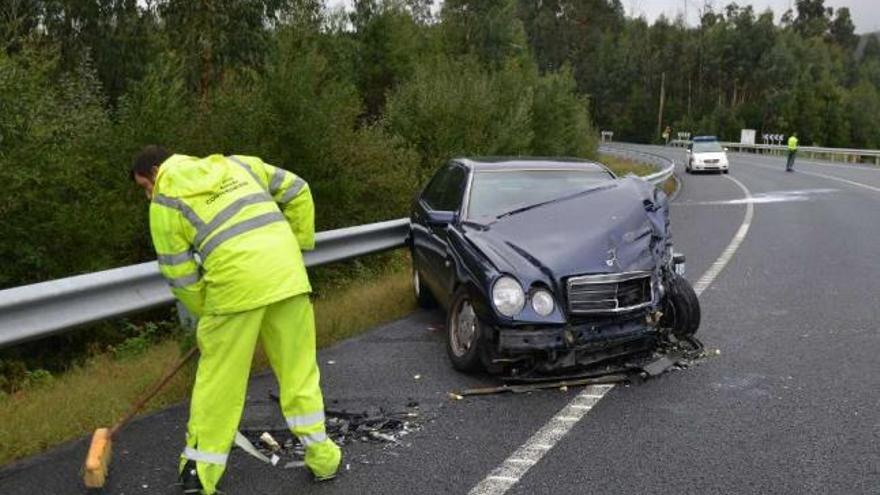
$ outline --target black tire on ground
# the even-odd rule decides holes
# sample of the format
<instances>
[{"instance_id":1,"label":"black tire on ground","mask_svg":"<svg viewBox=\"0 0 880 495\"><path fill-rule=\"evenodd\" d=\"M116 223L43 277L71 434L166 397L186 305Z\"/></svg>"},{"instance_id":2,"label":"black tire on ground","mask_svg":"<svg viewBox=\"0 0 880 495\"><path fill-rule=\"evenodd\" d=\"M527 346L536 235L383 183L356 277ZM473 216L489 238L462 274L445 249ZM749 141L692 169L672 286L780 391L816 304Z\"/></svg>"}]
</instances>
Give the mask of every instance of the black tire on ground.
<instances>
[{"instance_id":1,"label":"black tire on ground","mask_svg":"<svg viewBox=\"0 0 880 495\"><path fill-rule=\"evenodd\" d=\"M433 295L423 282L416 268L413 268L413 273L412 280L414 293L418 306L425 309L430 309L437 306L437 302Z\"/></svg>"},{"instance_id":2,"label":"black tire on ground","mask_svg":"<svg viewBox=\"0 0 880 495\"><path fill-rule=\"evenodd\" d=\"M725 174L729 174L729 170L724 170L723 173Z\"/></svg>"},{"instance_id":3,"label":"black tire on ground","mask_svg":"<svg viewBox=\"0 0 880 495\"><path fill-rule=\"evenodd\" d=\"M484 341L484 325L475 313L468 292L463 288L459 288L454 295L447 314L446 331L446 350L453 367L457 370L464 372L472 372L480 370L483 366L481 358Z\"/></svg>"},{"instance_id":4,"label":"black tire on ground","mask_svg":"<svg viewBox=\"0 0 880 495\"><path fill-rule=\"evenodd\" d=\"M701 317L701 310L698 298L694 290L688 281L675 273L670 280L667 293L664 313L661 323L664 328L669 328L676 337L689 337L695 334L699 328Z\"/></svg>"}]
</instances>

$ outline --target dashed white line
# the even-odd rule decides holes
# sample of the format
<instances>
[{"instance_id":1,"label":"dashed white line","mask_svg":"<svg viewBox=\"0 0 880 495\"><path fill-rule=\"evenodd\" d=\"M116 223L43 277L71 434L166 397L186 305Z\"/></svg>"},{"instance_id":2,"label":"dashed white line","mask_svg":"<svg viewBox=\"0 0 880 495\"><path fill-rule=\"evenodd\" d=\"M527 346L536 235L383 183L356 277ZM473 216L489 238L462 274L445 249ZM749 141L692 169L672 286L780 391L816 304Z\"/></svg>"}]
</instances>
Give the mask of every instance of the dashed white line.
<instances>
[{"instance_id":1,"label":"dashed white line","mask_svg":"<svg viewBox=\"0 0 880 495\"><path fill-rule=\"evenodd\" d=\"M518 449L469 492L472 495L500 495L506 492L534 465L597 403L599 398L603 397L613 386L607 385L588 386L541 428ZM589 399L592 404L588 405L582 403L584 399ZM541 452L535 453L536 449Z\"/></svg>"},{"instance_id":2,"label":"dashed white line","mask_svg":"<svg viewBox=\"0 0 880 495\"><path fill-rule=\"evenodd\" d=\"M470 490L469 495L503 495L511 488L557 443L612 389L614 385L596 385L585 387L577 396L558 412L521 446L474 487ZM715 279L731 259L743 241L750 227L754 213L754 204L747 202L745 219L731 241L721 255L693 287L699 296ZM744 184L730 176L724 176L737 184L742 190L747 198L751 198L751 194Z\"/></svg>"}]
</instances>

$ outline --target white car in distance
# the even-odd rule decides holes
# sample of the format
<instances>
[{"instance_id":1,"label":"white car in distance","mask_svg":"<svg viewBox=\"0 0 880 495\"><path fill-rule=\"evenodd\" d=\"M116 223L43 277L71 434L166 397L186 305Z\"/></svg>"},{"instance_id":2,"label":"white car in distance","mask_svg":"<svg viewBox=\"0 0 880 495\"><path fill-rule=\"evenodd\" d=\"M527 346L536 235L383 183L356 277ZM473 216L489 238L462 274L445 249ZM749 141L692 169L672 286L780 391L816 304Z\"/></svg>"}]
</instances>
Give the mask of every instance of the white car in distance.
<instances>
[{"instance_id":1,"label":"white car in distance","mask_svg":"<svg viewBox=\"0 0 880 495\"><path fill-rule=\"evenodd\" d=\"M697 136L688 144L687 149L686 172L689 173L705 171L717 171L723 173L729 173L729 161L726 153L727 149L723 148L715 136Z\"/></svg>"}]
</instances>

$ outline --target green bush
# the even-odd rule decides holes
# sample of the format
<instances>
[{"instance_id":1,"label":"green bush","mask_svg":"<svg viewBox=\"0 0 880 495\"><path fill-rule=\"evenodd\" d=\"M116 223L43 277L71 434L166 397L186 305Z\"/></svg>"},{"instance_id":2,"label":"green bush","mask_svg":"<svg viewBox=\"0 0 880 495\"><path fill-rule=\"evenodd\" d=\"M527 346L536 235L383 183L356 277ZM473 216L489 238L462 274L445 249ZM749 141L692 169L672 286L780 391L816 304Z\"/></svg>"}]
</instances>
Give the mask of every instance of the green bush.
<instances>
[{"instance_id":1,"label":"green bush","mask_svg":"<svg viewBox=\"0 0 880 495\"><path fill-rule=\"evenodd\" d=\"M12 109L0 121L3 148L0 152L0 180L4 185L4 194L0 202L0 256L6 261L0 275L0 287L38 281L59 276L110 268L133 260L130 242L136 227L126 207L132 198L125 186L127 179L112 158L113 139L111 121L97 79L88 61L84 60L76 71L53 78L55 64L51 53L32 52L12 59L0 53L0 107Z\"/></svg>"},{"instance_id":2,"label":"green bush","mask_svg":"<svg viewBox=\"0 0 880 495\"><path fill-rule=\"evenodd\" d=\"M455 59L440 56L432 62L424 63L417 67L411 79L402 85L388 97L385 123L389 131L419 152L421 165L420 174L422 181L447 158L462 155L515 155L528 152L532 137L529 113L532 97L531 88L524 84L517 85L505 72L515 70L508 68L497 74L485 70L472 58Z\"/></svg>"},{"instance_id":3,"label":"green bush","mask_svg":"<svg viewBox=\"0 0 880 495\"><path fill-rule=\"evenodd\" d=\"M539 78L536 88L532 112L533 118L532 128L534 135L532 146L532 152L537 155L554 156L595 157L597 146L596 133L590 123L587 98L577 93L576 82L570 68L566 68L556 73L549 73Z\"/></svg>"}]
</instances>

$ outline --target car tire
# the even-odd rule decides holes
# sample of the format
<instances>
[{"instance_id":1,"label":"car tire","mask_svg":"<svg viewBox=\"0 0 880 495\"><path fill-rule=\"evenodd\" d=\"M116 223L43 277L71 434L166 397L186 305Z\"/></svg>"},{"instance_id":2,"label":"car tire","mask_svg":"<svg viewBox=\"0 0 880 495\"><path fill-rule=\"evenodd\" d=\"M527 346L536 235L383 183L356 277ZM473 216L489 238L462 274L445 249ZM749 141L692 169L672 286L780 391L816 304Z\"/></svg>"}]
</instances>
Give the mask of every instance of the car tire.
<instances>
[{"instance_id":1,"label":"car tire","mask_svg":"<svg viewBox=\"0 0 880 495\"><path fill-rule=\"evenodd\" d=\"M471 301L470 296L464 288L460 288L456 292L449 307L446 325L447 334L446 345L447 353L452 365L456 370L464 372L472 372L480 370L482 366L481 354L484 337L484 325L476 314Z\"/></svg>"},{"instance_id":2,"label":"car tire","mask_svg":"<svg viewBox=\"0 0 880 495\"><path fill-rule=\"evenodd\" d=\"M418 270L414 267L412 271L412 281L414 293L418 306L424 309L431 309L437 306L436 300L431 292L424 284Z\"/></svg>"},{"instance_id":3,"label":"car tire","mask_svg":"<svg viewBox=\"0 0 880 495\"><path fill-rule=\"evenodd\" d=\"M723 174L729 174L729 170L725 170L724 169Z\"/></svg>"},{"instance_id":4,"label":"car tire","mask_svg":"<svg viewBox=\"0 0 880 495\"><path fill-rule=\"evenodd\" d=\"M694 290L689 282L678 274L673 274L668 285L664 313L661 322L662 327L670 329L673 335L679 338L684 338L692 336L696 333L699 327L701 318L701 310L699 300Z\"/></svg>"}]
</instances>

